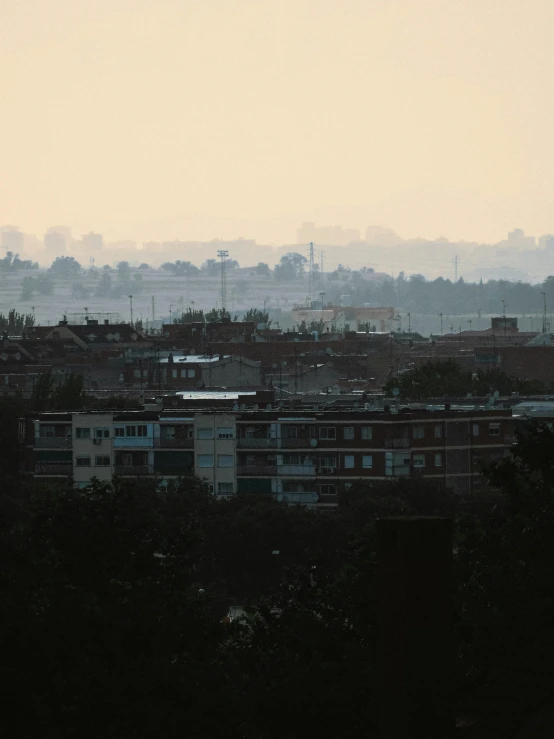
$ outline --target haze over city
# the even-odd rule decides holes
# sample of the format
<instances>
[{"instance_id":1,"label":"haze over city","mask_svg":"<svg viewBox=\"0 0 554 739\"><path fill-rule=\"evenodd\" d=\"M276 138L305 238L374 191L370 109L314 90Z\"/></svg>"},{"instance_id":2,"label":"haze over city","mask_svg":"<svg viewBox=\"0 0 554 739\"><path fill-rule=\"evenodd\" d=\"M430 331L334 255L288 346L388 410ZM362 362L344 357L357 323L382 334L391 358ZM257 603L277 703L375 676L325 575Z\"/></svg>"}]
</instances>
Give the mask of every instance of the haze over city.
<instances>
[{"instance_id":1,"label":"haze over city","mask_svg":"<svg viewBox=\"0 0 554 739\"><path fill-rule=\"evenodd\" d=\"M107 240L163 240L256 239L258 243L291 244L302 221L364 229L370 224L389 226L406 239L448 236L450 240L495 244L516 226L537 236L554 232L553 49L554 6L547 0L458 1L264 0L223 1L79 0L3 0L0 4L0 42L5 61L0 70L2 113L0 120L0 223L13 224L40 237L54 223L72 224L75 234L99 230Z\"/></svg>"}]
</instances>

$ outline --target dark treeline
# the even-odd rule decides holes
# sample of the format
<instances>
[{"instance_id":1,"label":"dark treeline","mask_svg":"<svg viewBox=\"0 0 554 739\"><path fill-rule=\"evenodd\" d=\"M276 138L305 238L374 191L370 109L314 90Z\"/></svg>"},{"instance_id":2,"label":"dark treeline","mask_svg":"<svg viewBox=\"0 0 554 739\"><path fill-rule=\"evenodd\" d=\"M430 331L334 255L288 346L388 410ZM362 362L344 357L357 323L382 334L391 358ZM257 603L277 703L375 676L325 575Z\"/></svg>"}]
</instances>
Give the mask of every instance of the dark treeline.
<instances>
[{"instance_id":1,"label":"dark treeline","mask_svg":"<svg viewBox=\"0 0 554 739\"><path fill-rule=\"evenodd\" d=\"M453 591L455 609L457 713L471 711L479 691L498 673L506 684L519 679L517 661L523 650L533 650L534 660L546 655L554 621L554 434L547 426L530 426L510 455L487 473L496 490L471 499L453 496L439 486L416 481L356 485L341 496L338 511L324 515L257 496L216 501L194 477L168 487L119 481L78 491L69 486L41 489L4 475L0 500L0 624L4 642L0 673L4 691L3 725L19 734L64 737L84 735L159 737L240 737L246 739L299 739L311 736L346 738L376 735L378 686L375 580L375 517L393 515L453 515L455 538ZM247 608L245 620L226 623L228 605L234 602ZM527 693L534 691L531 674Z\"/></svg>"},{"instance_id":2,"label":"dark treeline","mask_svg":"<svg viewBox=\"0 0 554 739\"><path fill-rule=\"evenodd\" d=\"M373 305L392 306L414 313L455 315L474 314L502 314L504 301L510 314L543 314L543 291L550 310L554 307L554 277L549 275L543 283L534 285L522 282L512 282L505 280L492 280L476 283L467 283L461 279L456 283L441 277L434 280L428 280L423 276L418 274L407 277L402 272L396 279L387 278L383 281L365 279L363 272L336 272L328 277L344 280L339 292L344 292L347 286L355 304L369 303Z\"/></svg>"}]
</instances>

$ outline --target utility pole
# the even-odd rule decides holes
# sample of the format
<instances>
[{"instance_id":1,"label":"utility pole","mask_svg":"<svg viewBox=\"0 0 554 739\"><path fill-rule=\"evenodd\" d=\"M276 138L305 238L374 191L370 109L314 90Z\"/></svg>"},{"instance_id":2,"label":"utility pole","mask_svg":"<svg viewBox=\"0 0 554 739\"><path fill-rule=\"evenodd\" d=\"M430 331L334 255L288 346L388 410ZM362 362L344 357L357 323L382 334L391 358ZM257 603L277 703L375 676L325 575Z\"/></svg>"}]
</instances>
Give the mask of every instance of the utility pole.
<instances>
[{"instance_id":1,"label":"utility pole","mask_svg":"<svg viewBox=\"0 0 554 739\"><path fill-rule=\"evenodd\" d=\"M221 302L222 314L226 307L227 299L226 270L226 260L230 253L226 250L218 250L217 255L221 261Z\"/></svg>"},{"instance_id":2,"label":"utility pole","mask_svg":"<svg viewBox=\"0 0 554 739\"><path fill-rule=\"evenodd\" d=\"M543 313L542 328L542 332L543 334L547 332L547 310L546 293L542 291L543 301Z\"/></svg>"},{"instance_id":3,"label":"utility pole","mask_svg":"<svg viewBox=\"0 0 554 739\"><path fill-rule=\"evenodd\" d=\"M408 321L408 333L411 333L411 313L409 312L407 313Z\"/></svg>"},{"instance_id":4,"label":"utility pole","mask_svg":"<svg viewBox=\"0 0 554 739\"><path fill-rule=\"evenodd\" d=\"M443 314L441 313L439 314L440 320L440 334L442 337L443 333Z\"/></svg>"},{"instance_id":5,"label":"utility pole","mask_svg":"<svg viewBox=\"0 0 554 739\"><path fill-rule=\"evenodd\" d=\"M324 273L324 252L322 249L320 252L320 275L323 275Z\"/></svg>"},{"instance_id":6,"label":"utility pole","mask_svg":"<svg viewBox=\"0 0 554 739\"><path fill-rule=\"evenodd\" d=\"M309 247L309 296L310 304L313 299L315 283L315 274L314 251L314 247L313 242L310 242Z\"/></svg>"},{"instance_id":7,"label":"utility pole","mask_svg":"<svg viewBox=\"0 0 554 739\"><path fill-rule=\"evenodd\" d=\"M155 297L153 294L151 298L152 310L152 322L154 323L156 318L155 309Z\"/></svg>"},{"instance_id":8,"label":"utility pole","mask_svg":"<svg viewBox=\"0 0 554 739\"><path fill-rule=\"evenodd\" d=\"M133 296L131 295L129 295L130 305L130 321L132 327L133 325Z\"/></svg>"},{"instance_id":9,"label":"utility pole","mask_svg":"<svg viewBox=\"0 0 554 739\"><path fill-rule=\"evenodd\" d=\"M459 282L458 281L458 270L459 258L457 254L456 254L453 261L454 265L454 267L455 283Z\"/></svg>"},{"instance_id":10,"label":"utility pole","mask_svg":"<svg viewBox=\"0 0 554 739\"><path fill-rule=\"evenodd\" d=\"M503 313L502 314L503 318L504 338L506 340L507 327L506 322L506 309L507 305L505 301L506 300L502 300Z\"/></svg>"}]
</instances>

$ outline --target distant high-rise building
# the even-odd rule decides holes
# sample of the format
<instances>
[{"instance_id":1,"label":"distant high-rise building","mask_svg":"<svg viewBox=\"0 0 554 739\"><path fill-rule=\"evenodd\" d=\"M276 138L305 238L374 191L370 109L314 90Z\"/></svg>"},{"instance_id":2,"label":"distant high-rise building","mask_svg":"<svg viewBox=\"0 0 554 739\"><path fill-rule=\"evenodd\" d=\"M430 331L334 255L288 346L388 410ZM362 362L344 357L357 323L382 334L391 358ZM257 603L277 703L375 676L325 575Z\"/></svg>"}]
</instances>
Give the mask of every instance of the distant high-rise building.
<instances>
[{"instance_id":1,"label":"distant high-rise building","mask_svg":"<svg viewBox=\"0 0 554 739\"><path fill-rule=\"evenodd\" d=\"M536 246L535 238L530 236L526 236L522 229L517 228L512 231L508 233L507 241L508 245L513 247L520 248L531 248Z\"/></svg>"},{"instance_id":2,"label":"distant high-rise building","mask_svg":"<svg viewBox=\"0 0 554 739\"><path fill-rule=\"evenodd\" d=\"M93 232L89 232L89 234L83 235L82 240L83 249L88 252L93 251L97 252L102 251L103 247L103 238L102 234L98 234Z\"/></svg>"},{"instance_id":3,"label":"distant high-rise building","mask_svg":"<svg viewBox=\"0 0 554 739\"><path fill-rule=\"evenodd\" d=\"M10 251L14 253L20 253L23 251L24 243L24 235L17 227L11 226L6 226L1 228L1 250Z\"/></svg>"},{"instance_id":4,"label":"distant high-rise building","mask_svg":"<svg viewBox=\"0 0 554 739\"><path fill-rule=\"evenodd\" d=\"M550 249L550 250L554 249L554 235L550 234L546 234L539 237L538 242L539 247L543 249Z\"/></svg>"},{"instance_id":5,"label":"distant high-rise building","mask_svg":"<svg viewBox=\"0 0 554 739\"><path fill-rule=\"evenodd\" d=\"M357 229L344 228L340 225L329 227L316 226L314 222L304 222L297 231L297 242L300 244L312 242L322 245L332 245L345 246L351 243L360 241L360 231Z\"/></svg>"}]
</instances>

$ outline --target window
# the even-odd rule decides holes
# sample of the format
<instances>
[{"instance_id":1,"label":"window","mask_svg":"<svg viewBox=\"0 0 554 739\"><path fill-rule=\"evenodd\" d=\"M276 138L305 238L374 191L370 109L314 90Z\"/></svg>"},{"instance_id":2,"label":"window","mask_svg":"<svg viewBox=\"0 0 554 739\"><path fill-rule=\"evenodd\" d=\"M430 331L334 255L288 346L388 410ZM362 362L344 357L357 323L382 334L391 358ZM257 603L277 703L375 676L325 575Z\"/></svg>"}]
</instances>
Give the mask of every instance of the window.
<instances>
[{"instance_id":1,"label":"window","mask_svg":"<svg viewBox=\"0 0 554 739\"><path fill-rule=\"evenodd\" d=\"M423 454L414 454L412 460L412 466L415 468L424 468L425 466L425 455Z\"/></svg>"},{"instance_id":2,"label":"window","mask_svg":"<svg viewBox=\"0 0 554 739\"><path fill-rule=\"evenodd\" d=\"M231 439L234 437L233 428L231 427L217 427L217 439Z\"/></svg>"},{"instance_id":3,"label":"window","mask_svg":"<svg viewBox=\"0 0 554 739\"><path fill-rule=\"evenodd\" d=\"M110 433L109 428L108 428L102 427L104 428L95 428L94 431L94 437L97 439L109 438L110 437Z\"/></svg>"},{"instance_id":4,"label":"window","mask_svg":"<svg viewBox=\"0 0 554 739\"><path fill-rule=\"evenodd\" d=\"M214 433L213 428L197 428L197 438L200 440L210 440L214 438Z\"/></svg>"},{"instance_id":5,"label":"window","mask_svg":"<svg viewBox=\"0 0 554 739\"><path fill-rule=\"evenodd\" d=\"M365 469L372 469L373 465L373 459L372 455L363 455L362 458L362 467Z\"/></svg>"},{"instance_id":6,"label":"window","mask_svg":"<svg viewBox=\"0 0 554 739\"><path fill-rule=\"evenodd\" d=\"M295 426L286 426L286 425L282 427L283 437L284 438L290 439L297 438L298 436L298 428Z\"/></svg>"},{"instance_id":7,"label":"window","mask_svg":"<svg viewBox=\"0 0 554 739\"><path fill-rule=\"evenodd\" d=\"M302 465L302 458L299 454L295 453L284 453L282 456L282 464L286 466L297 465Z\"/></svg>"},{"instance_id":8,"label":"window","mask_svg":"<svg viewBox=\"0 0 554 739\"><path fill-rule=\"evenodd\" d=\"M217 461L218 467L234 467L234 455L223 455L221 454L217 456Z\"/></svg>"},{"instance_id":9,"label":"window","mask_svg":"<svg viewBox=\"0 0 554 739\"><path fill-rule=\"evenodd\" d=\"M125 436L125 428L123 427L114 427L114 435L116 438L120 438Z\"/></svg>"},{"instance_id":10,"label":"window","mask_svg":"<svg viewBox=\"0 0 554 739\"><path fill-rule=\"evenodd\" d=\"M414 426L413 429L413 438L416 439L423 439L424 437L424 427L422 426Z\"/></svg>"},{"instance_id":11,"label":"window","mask_svg":"<svg viewBox=\"0 0 554 739\"><path fill-rule=\"evenodd\" d=\"M186 378L187 374L187 373L186 369L181 369L181 378Z\"/></svg>"},{"instance_id":12,"label":"window","mask_svg":"<svg viewBox=\"0 0 554 739\"><path fill-rule=\"evenodd\" d=\"M354 468L354 455L345 455L344 460L344 468L346 469L350 469Z\"/></svg>"},{"instance_id":13,"label":"window","mask_svg":"<svg viewBox=\"0 0 554 739\"><path fill-rule=\"evenodd\" d=\"M474 423L472 426L472 435L475 437L479 436L480 428L478 423Z\"/></svg>"},{"instance_id":14,"label":"window","mask_svg":"<svg viewBox=\"0 0 554 739\"><path fill-rule=\"evenodd\" d=\"M337 468L337 461L336 457L332 456L326 456L324 457L320 457L317 461L317 466L321 468Z\"/></svg>"},{"instance_id":15,"label":"window","mask_svg":"<svg viewBox=\"0 0 554 739\"><path fill-rule=\"evenodd\" d=\"M442 425L438 424L434 426L434 436L437 440L438 439L442 438Z\"/></svg>"},{"instance_id":16,"label":"window","mask_svg":"<svg viewBox=\"0 0 554 739\"><path fill-rule=\"evenodd\" d=\"M218 493L221 494L232 494L234 491L234 486L232 482L218 482Z\"/></svg>"},{"instance_id":17,"label":"window","mask_svg":"<svg viewBox=\"0 0 554 739\"><path fill-rule=\"evenodd\" d=\"M490 436L500 436L500 424L498 423L489 423L489 425L488 432Z\"/></svg>"},{"instance_id":18,"label":"window","mask_svg":"<svg viewBox=\"0 0 554 739\"><path fill-rule=\"evenodd\" d=\"M55 438L55 425L41 425L39 430L40 438Z\"/></svg>"},{"instance_id":19,"label":"window","mask_svg":"<svg viewBox=\"0 0 554 739\"><path fill-rule=\"evenodd\" d=\"M125 428L125 435L128 437L147 437L147 425L127 425Z\"/></svg>"},{"instance_id":20,"label":"window","mask_svg":"<svg viewBox=\"0 0 554 739\"><path fill-rule=\"evenodd\" d=\"M91 429L87 427L77 427L76 430L76 438L79 439L90 439L90 435Z\"/></svg>"},{"instance_id":21,"label":"window","mask_svg":"<svg viewBox=\"0 0 554 739\"><path fill-rule=\"evenodd\" d=\"M441 467L442 465L442 453L436 453L434 456L434 463L435 467Z\"/></svg>"},{"instance_id":22,"label":"window","mask_svg":"<svg viewBox=\"0 0 554 739\"><path fill-rule=\"evenodd\" d=\"M195 378L196 374L196 370L194 369L188 369L187 372L189 378Z\"/></svg>"},{"instance_id":23,"label":"window","mask_svg":"<svg viewBox=\"0 0 554 739\"><path fill-rule=\"evenodd\" d=\"M336 485L332 484L322 484L320 485L319 486L319 491L320 495L335 495L337 494L337 490Z\"/></svg>"},{"instance_id":24,"label":"window","mask_svg":"<svg viewBox=\"0 0 554 739\"><path fill-rule=\"evenodd\" d=\"M175 426L165 426L165 425L160 427L160 430L161 438L168 439L174 439L175 437Z\"/></svg>"},{"instance_id":25,"label":"window","mask_svg":"<svg viewBox=\"0 0 554 739\"><path fill-rule=\"evenodd\" d=\"M207 455L197 455L197 466L200 468L213 468L214 464L214 459L213 455L205 454Z\"/></svg>"},{"instance_id":26,"label":"window","mask_svg":"<svg viewBox=\"0 0 554 739\"><path fill-rule=\"evenodd\" d=\"M176 379L178 376L178 370L174 368L172 370L172 378Z\"/></svg>"},{"instance_id":27,"label":"window","mask_svg":"<svg viewBox=\"0 0 554 739\"><path fill-rule=\"evenodd\" d=\"M362 427L361 432L361 436L363 440L372 440L372 427L370 426L365 426L367 427Z\"/></svg>"},{"instance_id":28,"label":"window","mask_svg":"<svg viewBox=\"0 0 554 739\"><path fill-rule=\"evenodd\" d=\"M76 459L75 463L76 467L90 467L91 465L91 458L88 456L77 456Z\"/></svg>"},{"instance_id":29,"label":"window","mask_svg":"<svg viewBox=\"0 0 554 739\"><path fill-rule=\"evenodd\" d=\"M135 370L134 368L134 377L140 379L141 377L141 370L140 368L136 368Z\"/></svg>"},{"instance_id":30,"label":"window","mask_svg":"<svg viewBox=\"0 0 554 739\"><path fill-rule=\"evenodd\" d=\"M353 440L354 438L354 427L344 427L343 432L343 438L346 440Z\"/></svg>"},{"instance_id":31,"label":"window","mask_svg":"<svg viewBox=\"0 0 554 739\"><path fill-rule=\"evenodd\" d=\"M319 439L325 439L332 440L336 439L336 427L320 427L319 434Z\"/></svg>"},{"instance_id":32,"label":"window","mask_svg":"<svg viewBox=\"0 0 554 739\"><path fill-rule=\"evenodd\" d=\"M95 466L100 467L105 467L110 466L111 462L110 457L108 456L96 456L95 461Z\"/></svg>"}]
</instances>

